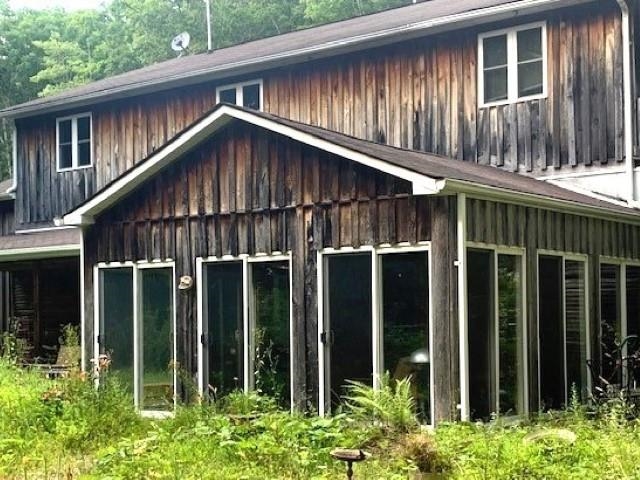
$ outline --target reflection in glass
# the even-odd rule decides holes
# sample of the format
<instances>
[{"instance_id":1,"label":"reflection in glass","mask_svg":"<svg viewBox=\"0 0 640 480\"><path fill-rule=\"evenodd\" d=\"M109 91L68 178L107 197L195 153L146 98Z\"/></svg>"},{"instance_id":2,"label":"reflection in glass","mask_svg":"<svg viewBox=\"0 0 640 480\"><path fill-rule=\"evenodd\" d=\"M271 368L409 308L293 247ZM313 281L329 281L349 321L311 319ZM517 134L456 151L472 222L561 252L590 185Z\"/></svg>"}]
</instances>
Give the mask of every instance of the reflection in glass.
<instances>
[{"instance_id":1,"label":"reflection in glass","mask_svg":"<svg viewBox=\"0 0 640 480\"><path fill-rule=\"evenodd\" d=\"M173 272L171 268L152 268L140 270L141 308L140 346L141 350L141 382L142 388L140 408L144 410L160 411L173 409L173 401L174 385L172 330L173 308L172 296Z\"/></svg>"},{"instance_id":2,"label":"reflection in glass","mask_svg":"<svg viewBox=\"0 0 640 480\"><path fill-rule=\"evenodd\" d=\"M635 335L636 337L629 338L627 345L627 355L632 356L639 351L640 341L637 337L640 336L640 266L626 265L626 282L627 322L627 335ZM636 367L633 363L630 366L630 373L632 376L632 387L637 389L640 384L640 368Z\"/></svg>"},{"instance_id":3,"label":"reflection in glass","mask_svg":"<svg viewBox=\"0 0 640 480\"><path fill-rule=\"evenodd\" d=\"M520 372L524 371L522 304L522 285L520 257L500 254L498 258L498 300L499 344L499 411L500 415L514 415L522 412L524 399L523 386L520 376Z\"/></svg>"},{"instance_id":4,"label":"reflection in glass","mask_svg":"<svg viewBox=\"0 0 640 480\"><path fill-rule=\"evenodd\" d=\"M99 348L100 354L107 354L111 357L110 373L115 376L130 395L134 395L134 353L133 348L134 344L133 325L133 268L128 268L100 269L100 341Z\"/></svg>"},{"instance_id":5,"label":"reflection in glass","mask_svg":"<svg viewBox=\"0 0 640 480\"><path fill-rule=\"evenodd\" d=\"M243 106L249 108L256 110L261 110L260 99L260 84L251 84L243 87Z\"/></svg>"},{"instance_id":6,"label":"reflection in glass","mask_svg":"<svg viewBox=\"0 0 640 480\"><path fill-rule=\"evenodd\" d=\"M543 93L543 60L525 63L518 65L518 97L524 97L536 95Z\"/></svg>"},{"instance_id":7,"label":"reflection in glass","mask_svg":"<svg viewBox=\"0 0 640 480\"><path fill-rule=\"evenodd\" d=\"M331 401L333 406L339 405L347 379L372 385L372 375L373 371L372 358L371 254L341 254L326 256L327 276L327 298L326 313L330 331L327 339L330 346L329 360Z\"/></svg>"},{"instance_id":8,"label":"reflection in glass","mask_svg":"<svg viewBox=\"0 0 640 480\"><path fill-rule=\"evenodd\" d=\"M616 341L620 341L621 337L621 314L620 309L621 279L620 266L612 264L601 264L600 271L600 304L602 356L601 360L602 364L602 374L604 378L617 382L623 381L619 374L616 379L611 377L616 376L616 358L615 353L617 348Z\"/></svg>"},{"instance_id":9,"label":"reflection in glass","mask_svg":"<svg viewBox=\"0 0 640 480\"><path fill-rule=\"evenodd\" d=\"M565 265L565 304L566 326L566 359L567 379L566 383L567 395L567 400L571 400L572 390L574 388L580 400L586 400L588 396L587 340L586 302L585 293L585 262L566 260Z\"/></svg>"},{"instance_id":10,"label":"reflection in glass","mask_svg":"<svg viewBox=\"0 0 640 480\"><path fill-rule=\"evenodd\" d=\"M219 102L222 103L237 104L236 93L236 87L226 89L222 90L219 91Z\"/></svg>"},{"instance_id":11,"label":"reflection in glass","mask_svg":"<svg viewBox=\"0 0 640 480\"><path fill-rule=\"evenodd\" d=\"M468 276L468 293L469 387L471 418L488 420L495 409L495 376L491 373L495 371L495 341L493 332L494 318L494 295L493 256L492 252L477 250L468 250L467 254Z\"/></svg>"},{"instance_id":12,"label":"reflection in glass","mask_svg":"<svg viewBox=\"0 0 640 480\"><path fill-rule=\"evenodd\" d=\"M430 390L429 319L428 252L413 252L411 253L389 254L381 255L382 285L383 356L384 360L383 370L388 371L395 380L411 377L413 385L413 393L419 413L423 420L429 422L430 406Z\"/></svg>"},{"instance_id":13,"label":"reflection in glass","mask_svg":"<svg viewBox=\"0 0 640 480\"><path fill-rule=\"evenodd\" d=\"M205 265L205 277L207 320L207 357L208 363L207 390L217 398L234 390L243 388L243 337L242 262L220 262Z\"/></svg>"},{"instance_id":14,"label":"reflection in glass","mask_svg":"<svg viewBox=\"0 0 640 480\"><path fill-rule=\"evenodd\" d=\"M287 408L290 406L290 322L289 303L289 264L286 260L276 262L261 262L252 264L251 268L253 288L253 317L254 321L253 354L254 389L278 400L280 405Z\"/></svg>"}]
</instances>

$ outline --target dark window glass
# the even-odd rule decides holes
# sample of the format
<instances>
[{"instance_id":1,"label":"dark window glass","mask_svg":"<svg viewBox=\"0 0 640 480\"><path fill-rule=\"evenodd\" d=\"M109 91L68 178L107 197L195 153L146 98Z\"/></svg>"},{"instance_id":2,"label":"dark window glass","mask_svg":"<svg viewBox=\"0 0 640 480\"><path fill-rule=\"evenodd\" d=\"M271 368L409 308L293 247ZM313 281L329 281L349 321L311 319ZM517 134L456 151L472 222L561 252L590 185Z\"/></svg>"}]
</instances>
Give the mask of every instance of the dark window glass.
<instances>
[{"instance_id":1,"label":"dark window glass","mask_svg":"<svg viewBox=\"0 0 640 480\"><path fill-rule=\"evenodd\" d=\"M518 93L519 97L523 97L537 95L543 93L543 60L519 64L518 69Z\"/></svg>"},{"instance_id":2,"label":"dark window glass","mask_svg":"<svg viewBox=\"0 0 640 480\"><path fill-rule=\"evenodd\" d=\"M222 103L237 104L236 93L236 88L234 87L235 88L231 88L219 91L219 99L220 103Z\"/></svg>"},{"instance_id":3,"label":"dark window glass","mask_svg":"<svg viewBox=\"0 0 640 480\"><path fill-rule=\"evenodd\" d=\"M506 66L507 64L507 35L500 35L493 37L485 38L483 41L483 59L484 69Z\"/></svg>"},{"instance_id":4,"label":"dark window glass","mask_svg":"<svg viewBox=\"0 0 640 480\"><path fill-rule=\"evenodd\" d=\"M66 144L71 143L72 139L72 120L70 119L68 120L60 121L58 125L59 144Z\"/></svg>"},{"instance_id":5,"label":"dark window glass","mask_svg":"<svg viewBox=\"0 0 640 480\"><path fill-rule=\"evenodd\" d=\"M338 405L345 392L344 388L348 380L358 381L372 386L372 321L371 298L371 256L367 254L340 254L327 257L327 288L326 316L330 331L328 341L330 346L328 372L330 376L329 387L332 406Z\"/></svg>"},{"instance_id":6,"label":"dark window glass","mask_svg":"<svg viewBox=\"0 0 640 480\"><path fill-rule=\"evenodd\" d=\"M542 28L535 28L534 29L524 30L517 32L518 62L522 62L534 60L542 60Z\"/></svg>"},{"instance_id":7,"label":"dark window glass","mask_svg":"<svg viewBox=\"0 0 640 480\"><path fill-rule=\"evenodd\" d=\"M79 142L86 141L90 140L90 117L79 117L77 120L77 133Z\"/></svg>"},{"instance_id":8,"label":"dark window glass","mask_svg":"<svg viewBox=\"0 0 640 480\"><path fill-rule=\"evenodd\" d=\"M585 267L584 262L567 260L565 264L565 297L567 376L566 386L568 395L566 399L570 401L574 387L579 400L586 400L588 394L587 347L587 333L585 287Z\"/></svg>"},{"instance_id":9,"label":"dark window glass","mask_svg":"<svg viewBox=\"0 0 640 480\"><path fill-rule=\"evenodd\" d=\"M489 419L494 410L495 400L495 377L492 373L495 367L495 347L493 331L494 321L494 294L493 253L484 251L469 250L467 254L468 272L468 312L469 364L469 390L471 419Z\"/></svg>"},{"instance_id":10,"label":"dark window glass","mask_svg":"<svg viewBox=\"0 0 640 480\"><path fill-rule=\"evenodd\" d=\"M566 397L564 373L564 348L563 315L562 257L554 256L540 256L538 268L539 274L539 331L540 353L540 395L543 409L557 409L562 407Z\"/></svg>"},{"instance_id":11,"label":"dark window glass","mask_svg":"<svg viewBox=\"0 0 640 480\"><path fill-rule=\"evenodd\" d=\"M134 390L134 370L133 301L133 270L130 268L100 269L100 323L99 350L101 354L107 354L111 357L110 374L118 378L120 384L133 398Z\"/></svg>"},{"instance_id":12,"label":"dark window glass","mask_svg":"<svg viewBox=\"0 0 640 480\"><path fill-rule=\"evenodd\" d=\"M72 168L72 144L61 144L59 147L59 168L61 169Z\"/></svg>"},{"instance_id":13,"label":"dark window glass","mask_svg":"<svg viewBox=\"0 0 640 480\"><path fill-rule=\"evenodd\" d=\"M621 281L620 266L611 264L602 264L600 278L600 303L602 357L602 375L607 381L620 383L622 379L620 370L617 366L617 361L616 352L619 347L615 344L621 340L621 314L620 310L621 286Z\"/></svg>"},{"instance_id":14,"label":"dark window glass","mask_svg":"<svg viewBox=\"0 0 640 480\"><path fill-rule=\"evenodd\" d=\"M91 164L91 142L83 142L78 144L78 150L77 166L87 166Z\"/></svg>"},{"instance_id":15,"label":"dark window glass","mask_svg":"<svg viewBox=\"0 0 640 480\"><path fill-rule=\"evenodd\" d=\"M507 67L500 68L489 70L485 70L484 79L484 99L486 103L489 103L508 99L507 72L508 72Z\"/></svg>"},{"instance_id":16,"label":"dark window glass","mask_svg":"<svg viewBox=\"0 0 640 480\"><path fill-rule=\"evenodd\" d=\"M243 390L243 343L243 295L242 262L221 262L206 265L205 276L207 323L207 341L206 348L208 361L206 379L209 393L218 398L234 390Z\"/></svg>"},{"instance_id":17,"label":"dark window glass","mask_svg":"<svg viewBox=\"0 0 640 480\"><path fill-rule=\"evenodd\" d=\"M260 392L278 400L282 407L290 408L290 338L289 291L289 264L285 261L280 262L263 262L252 264L254 323L253 340L252 344L254 357L252 370L255 376L253 387Z\"/></svg>"},{"instance_id":18,"label":"dark window glass","mask_svg":"<svg viewBox=\"0 0 640 480\"><path fill-rule=\"evenodd\" d=\"M261 110L260 99L260 84L251 84L243 87L243 106L249 108L256 110Z\"/></svg>"},{"instance_id":19,"label":"dark window glass","mask_svg":"<svg viewBox=\"0 0 640 480\"><path fill-rule=\"evenodd\" d=\"M141 408L145 410L159 411L172 410L174 405L173 364L173 300L173 272L171 268L154 268L140 270L141 290L141 317L142 324L140 329L141 363L141 383L142 389L140 403Z\"/></svg>"},{"instance_id":20,"label":"dark window glass","mask_svg":"<svg viewBox=\"0 0 640 480\"><path fill-rule=\"evenodd\" d=\"M627 310L627 336L636 336L629 338L627 344L627 356L633 356L640 354L640 341L638 337L640 334L640 267L628 265L626 268ZM637 388L640 384L640 369L632 364L630 373L632 381L632 387Z\"/></svg>"},{"instance_id":21,"label":"dark window glass","mask_svg":"<svg viewBox=\"0 0 640 480\"><path fill-rule=\"evenodd\" d=\"M428 422L430 417L430 369L431 353L429 349L429 304L428 253L424 252L406 253L381 255L382 285L383 344L384 370L389 372L393 380L400 380L407 377L412 379L412 391L421 418Z\"/></svg>"}]
</instances>

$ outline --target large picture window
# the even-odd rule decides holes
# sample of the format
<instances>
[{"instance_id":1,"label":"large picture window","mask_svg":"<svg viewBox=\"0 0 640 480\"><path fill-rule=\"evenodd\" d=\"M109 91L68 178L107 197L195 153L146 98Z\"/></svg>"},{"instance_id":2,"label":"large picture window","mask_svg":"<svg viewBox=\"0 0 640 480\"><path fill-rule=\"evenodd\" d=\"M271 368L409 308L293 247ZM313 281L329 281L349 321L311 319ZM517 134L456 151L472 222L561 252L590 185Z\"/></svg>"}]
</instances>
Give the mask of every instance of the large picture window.
<instances>
[{"instance_id":1,"label":"large picture window","mask_svg":"<svg viewBox=\"0 0 640 480\"><path fill-rule=\"evenodd\" d=\"M101 266L97 270L98 315L96 319L97 336L95 350L98 355L108 355L111 361L110 374L118 376L123 386L130 392L137 407L144 412L166 412L174 409L176 390L175 354L174 275L173 265L163 264L133 264L124 266Z\"/></svg>"},{"instance_id":2,"label":"large picture window","mask_svg":"<svg viewBox=\"0 0 640 480\"><path fill-rule=\"evenodd\" d=\"M521 254L491 250L469 249L467 253L468 278L467 289L468 302L469 402L472 419L489 420L493 415L512 416L526 413L526 379L525 330L523 292L523 262Z\"/></svg>"},{"instance_id":3,"label":"large picture window","mask_svg":"<svg viewBox=\"0 0 640 480\"><path fill-rule=\"evenodd\" d=\"M538 256L538 305L540 372L540 398L543 409L558 409L566 407L571 399L574 391L578 400L587 400L589 391L589 377L587 365L589 349L587 311L586 260L582 258L548 254Z\"/></svg>"},{"instance_id":4,"label":"large picture window","mask_svg":"<svg viewBox=\"0 0 640 480\"><path fill-rule=\"evenodd\" d=\"M202 389L213 399L221 398L234 390L256 390L277 400L281 406L289 408L291 404L291 350L290 263L288 257L268 257L246 258L241 259L202 261L200 267L201 289L199 293L201 342L200 351L200 378Z\"/></svg>"},{"instance_id":5,"label":"large picture window","mask_svg":"<svg viewBox=\"0 0 640 480\"><path fill-rule=\"evenodd\" d=\"M57 140L57 165L58 171L69 170L91 166L92 162L92 121L91 114L86 113L68 117L60 118L56 120Z\"/></svg>"},{"instance_id":6,"label":"large picture window","mask_svg":"<svg viewBox=\"0 0 640 480\"><path fill-rule=\"evenodd\" d=\"M546 93L546 24L534 24L481 34L478 38L479 92L480 106L487 106L543 97Z\"/></svg>"},{"instance_id":7,"label":"large picture window","mask_svg":"<svg viewBox=\"0 0 640 480\"><path fill-rule=\"evenodd\" d=\"M345 251L328 251L322 254L319 291L320 323L320 409L322 413L339 406L343 399L350 381L355 381L378 387L382 376L386 374L391 382L409 378L419 414L423 421L430 422L432 409L429 302L429 254L427 248L407 248Z\"/></svg>"}]
</instances>

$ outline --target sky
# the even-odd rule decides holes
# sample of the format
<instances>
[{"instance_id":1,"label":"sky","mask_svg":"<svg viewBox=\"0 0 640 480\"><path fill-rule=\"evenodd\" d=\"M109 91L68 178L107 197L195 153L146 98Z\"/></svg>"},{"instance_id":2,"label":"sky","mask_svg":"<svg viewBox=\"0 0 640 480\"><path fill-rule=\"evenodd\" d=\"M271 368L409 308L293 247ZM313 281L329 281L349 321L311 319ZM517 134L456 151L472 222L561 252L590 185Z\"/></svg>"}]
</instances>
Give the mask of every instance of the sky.
<instances>
[{"instance_id":1,"label":"sky","mask_svg":"<svg viewBox=\"0 0 640 480\"><path fill-rule=\"evenodd\" d=\"M10 6L14 9L24 8L41 9L53 7L62 7L68 10L75 10L85 8L96 8L105 0L9 0Z\"/></svg>"}]
</instances>

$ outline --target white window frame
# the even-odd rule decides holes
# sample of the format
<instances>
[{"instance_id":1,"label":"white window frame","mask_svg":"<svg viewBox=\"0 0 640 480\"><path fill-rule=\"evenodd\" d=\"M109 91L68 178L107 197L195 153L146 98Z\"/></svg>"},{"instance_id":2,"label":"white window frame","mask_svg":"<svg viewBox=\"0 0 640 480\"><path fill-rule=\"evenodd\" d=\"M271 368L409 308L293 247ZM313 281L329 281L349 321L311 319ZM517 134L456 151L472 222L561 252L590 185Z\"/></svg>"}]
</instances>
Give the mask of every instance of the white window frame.
<instances>
[{"instance_id":1,"label":"white window frame","mask_svg":"<svg viewBox=\"0 0 640 480\"><path fill-rule=\"evenodd\" d=\"M290 355L289 362L290 386L290 403L292 412L294 407L294 368L293 309L293 266L291 253L272 252L272 254L240 255L225 255L221 257L196 257L197 314L197 347L198 359L197 372L198 384L201 395L205 395L207 391L206 371L205 364L208 352L202 341L203 335L207 333L205 328L206 320L206 296L204 290L204 266L208 264L225 262L240 263L242 267L243 315L243 391L248 392L253 390L255 379L253 373L254 358L251 352L255 351L251 334L255 329L255 313L253 308L254 296L252 285L252 274L251 265L259 263L282 262L288 262L289 270L289 341Z\"/></svg>"},{"instance_id":2,"label":"white window frame","mask_svg":"<svg viewBox=\"0 0 640 480\"><path fill-rule=\"evenodd\" d=\"M578 254L569 252L543 249L538 249L536 253L536 279L539 285L540 278L539 271L539 261L541 256L554 257L562 258L562 287L563 291L562 304L563 353L563 372L565 395L565 405L569 406L570 394L567 383L567 359L566 334L566 262L570 261L583 262L584 266L585 280L585 302L586 340L586 356L587 360L591 359L591 329L590 306L590 288L589 273L590 269L589 256L586 254ZM541 401L542 403L540 384L541 386L541 361L540 324L540 295L539 288L536 286L537 306L537 323L536 327L538 332L537 343L538 352L537 357L538 367L537 371L538 393L538 404L541 408ZM587 368L587 383L586 388L590 393L592 389L592 381L590 373L586 365L582 367Z\"/></svg>"},{"instance_id":3,"label":"white window frame","mask_svg":"<svg viewBox=\"0 0 640 480\"><path fill-rule=\"evenodd\" d=\"M216 87L216 104L220 104L220 92L226 90L235 89L236 93L236 105L244 108L243 88L247 86L258 85L259 89L260 107L258 111L264 111L264 89L263 87L264 83L262 78L247 81L228 84Z\"/></svg>"},{"instance_id":4,"label":"white window frame","mask_svg":"<svg viewBox=\"0 0 640 480\"><path fill-rule=\"evenodd\" d=\"M545 98L548 96L547 47L547 30L546 21L542 21L483 33L478 35L478 96L480 108L511 104L518 102ZM540 28L541 30L543 89L542 93L523 97L519 97L518 92L518 68L517 35L520 31L533 29ZM485 78L484 73L484 39L505 35L507 39L507 99L491 102L485 102L484 95Z\"/></svg>"},{"instance_id":5,"label":"white window frame","mask_svg":"<svg viewBox=\"0 0 640 480\"><path fill-rule=\"evenodd\" d=\"M479 242L466 241L465 255L469 249L493 252L493 266L494 270L493 289L494 303L493 324L495 339L499 338L499 311L497 307L499 299L498 282L498 254L520 256L521 274L521 284L522 296L521 300L522 326L523 331L522 340L523 365L522 369L523 409L517 416L498 416L503 419L526 417L529 413L529 403L530 399L529 390L529 359L528 330L527 301L528 296L527 279L526 248L506 246ZM500 387L499 378L500 371L499 354L499 341L495 341L494 356L495 365L494 370L496 403L493 407L499 411L499 391ZM470 375L468 361L466 365L461 365L460 369L466 383L468 386ZM462 398L466 412L470 412L470 393L467 389L466 398ZM467 309L468 294L463 308ZM468 342L466 348L468 349Z\"/></svg>"},{"instance_id":6,"label":"white window frame","mask_svg":"<svg viewBox=\"0 0 640 480\"><path fill-rule=\"evenodd\" d=\"M103 262L95 265L93 273L94 277L94 359L98 359L100 354L99 336L102 332L101 323L102 291L100 279L100 272L104 270L110 270L126 268L132 269L133 295L133 336L134 404L141 415L156 418L168 417L173 415L177 406L177 335L177 326L175 270L175 262L171 260L153 260L155 261L125 262ZM141 271L156 268L171 268L172 274L172 339L173 349L172 353L173 377L173 411L140 410L140 400L142 381L140 374L141 370L141 353L140 323L142 306L139 293Z\"/></svg>"},{"instance_id":7,"label":"white window frame","mask_svg":"<svg viewBox=\"0 0 640 480\"><path fill-rule=\"evenodd\" d=\"M607 265L615 265L620 267L620 303L618 306L620 313L620 340L627 338L628 326L627 301L627 266L640 267L640 261L620 257L604 256L600 256L598 268L598 295L601 299L602 286L601 277L601 268L603 264ZM599 300L599 313L598 317L600 320L599 330L601 336L602 333L602 304ZM623 382L626 382L627 371L623 369ZM623 348L623 355L627 356L627 348L625 344Z\"/></svg>"},{"instance_id":8,"label":"white window frame","mask_svg":"<svg viewBox=\"0 0 640 480\"><path fill-rule=\"evenodd\" d=\"M325 318L326 303L327 299L325 294L327 290L325 270L327 267L326 260L329 256L361 253L370 254L371 258L372 328L372 376L374 389L380 389L380 377L384 373L383 360L384 321L382 311L382 298L379 293L382 289L381 262L381 255L420 252L426 252L428 256L428 292L429 310L428 315L429 337L429 353L433 356L432 281L432 265L431 242L420 242L416 244L401 243L395 246L383 245L377 247L363 246L358 248L344 247L339 249L325 248L317 252L317 289L318 335L317 339L318 351L318 373L319 387L318 412L321 417L330 413L330 396L327 395L330 369L330 358L327 352L330 346L322 341L322 335L329 322ZM429 365L430 388L430 425L434 425L434 364L432 360Z\"/></svg>"},{"instance_id":9,"label":"white window frame","mask_svg":"<svg viewBox=\"0 0 640 480\"><path fill-rule=\"evenodd\" d=\"M92 112L85 112L64 117L56 118L56 162L57 172L63 172L88 168L93 167L93 129ZM72 166L63 168L60 165L60 123L66 121L71 121L71 134ZM77 121L82 118L89 118L89 164L85 165L78 165L79 158L78 149L78 134Z\"/></svg>"}]
</instances>

